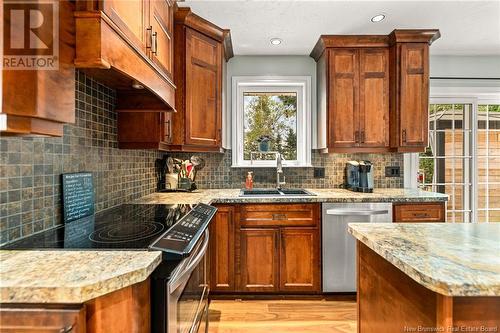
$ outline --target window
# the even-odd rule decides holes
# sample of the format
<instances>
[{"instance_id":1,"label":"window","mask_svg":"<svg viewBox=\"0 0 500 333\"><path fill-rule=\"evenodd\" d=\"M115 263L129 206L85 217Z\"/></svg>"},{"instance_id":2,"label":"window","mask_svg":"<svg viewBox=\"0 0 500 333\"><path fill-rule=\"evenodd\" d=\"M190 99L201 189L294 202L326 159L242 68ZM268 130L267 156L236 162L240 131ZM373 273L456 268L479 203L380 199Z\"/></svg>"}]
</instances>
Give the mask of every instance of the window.
<instances>
[{"instance_id":1,"label":"window","mask_svg":"<svg viewBox=\"0 0 500 333\"><path fill-rule=\"evenodd\" d=\"M311 166L311 144L310 77L233 77L233 126L233 167L275 167L276 153L281 153L284 158L283 166Z\"/></svg>"},{"instance_id":2,"label":"window","mask_svg":"<svg viewBox=\"0 0 500 333\"><path fill-rule=\"evenodd\" d=\"M429 145L425 153L418 154L418 186L424 189L448 194L450 198L447 208L448 222L500 222L500 101L496 99L489 99L478 97L464 98L457 97L451 98L442 97L432 98L429 110Z\"/></svg>"}]
</instances>

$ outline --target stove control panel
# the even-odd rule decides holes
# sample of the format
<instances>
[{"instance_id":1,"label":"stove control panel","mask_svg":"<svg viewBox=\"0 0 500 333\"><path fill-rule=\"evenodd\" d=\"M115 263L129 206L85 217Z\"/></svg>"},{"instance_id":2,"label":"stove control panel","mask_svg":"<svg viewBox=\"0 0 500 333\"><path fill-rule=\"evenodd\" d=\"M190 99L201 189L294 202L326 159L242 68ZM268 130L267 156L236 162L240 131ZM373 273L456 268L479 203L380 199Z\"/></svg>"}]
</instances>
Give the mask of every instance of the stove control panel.
<instances>
[{"instance_id":1,"label":"stove control panel","mask_svg":"<svg viewBox=\"0 0 500 333\"><path fill-rule=\"evenodd\" d=\"M153 250L159 250L184 256L189 255L194 246L202 235L218 209L214 207L204 204L198 204L188 213L176 223L159 238L148 247Z\"/></svg>"}]
</instances>

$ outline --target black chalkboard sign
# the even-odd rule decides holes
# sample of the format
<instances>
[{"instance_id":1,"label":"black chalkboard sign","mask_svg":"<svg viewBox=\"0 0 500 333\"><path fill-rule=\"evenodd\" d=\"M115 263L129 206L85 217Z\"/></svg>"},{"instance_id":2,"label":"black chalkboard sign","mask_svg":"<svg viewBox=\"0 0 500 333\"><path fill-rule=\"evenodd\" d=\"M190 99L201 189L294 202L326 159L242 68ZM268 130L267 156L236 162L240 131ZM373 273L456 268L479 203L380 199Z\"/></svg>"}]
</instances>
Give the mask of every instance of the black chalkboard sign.
<instances>
[{"instance_id":1,"label":"black chalkboard sign","mask_svg":"<svg viewBox=\"0 0 500 333\"><path fill-rule=\"evenodd\" d=\"M63 210L64 216L64 222L69 222L84 217L89 216L94 214L94 196L93 177L91 172L81 172L79 173L70 173L62 175Z\"/></svg>"}]
</instances>

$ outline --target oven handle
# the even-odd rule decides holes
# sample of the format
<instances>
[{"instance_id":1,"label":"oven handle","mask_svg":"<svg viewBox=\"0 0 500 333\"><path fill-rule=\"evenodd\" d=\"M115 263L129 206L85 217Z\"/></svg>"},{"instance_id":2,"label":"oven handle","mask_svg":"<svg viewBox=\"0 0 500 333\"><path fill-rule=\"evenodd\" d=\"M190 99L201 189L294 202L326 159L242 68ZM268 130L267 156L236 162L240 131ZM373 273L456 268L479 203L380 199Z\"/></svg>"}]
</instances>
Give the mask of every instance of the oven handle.
<instances>
[{"instance_id":1,"label":"oven handle","mask_svg":"<svg viewBox=\"0 0 500 333\"><path fill-rule=\"evenodd\" d=\"M205 231L205 238L203 243L195 258L192 259L188 265L183 271L182 273L176 275L169 283L169 290L171 294L184 282L188 280L191 273L200 262L203 258L206 253L209 243L209 232L208 227Z\"/></svg>"}]
</instances>

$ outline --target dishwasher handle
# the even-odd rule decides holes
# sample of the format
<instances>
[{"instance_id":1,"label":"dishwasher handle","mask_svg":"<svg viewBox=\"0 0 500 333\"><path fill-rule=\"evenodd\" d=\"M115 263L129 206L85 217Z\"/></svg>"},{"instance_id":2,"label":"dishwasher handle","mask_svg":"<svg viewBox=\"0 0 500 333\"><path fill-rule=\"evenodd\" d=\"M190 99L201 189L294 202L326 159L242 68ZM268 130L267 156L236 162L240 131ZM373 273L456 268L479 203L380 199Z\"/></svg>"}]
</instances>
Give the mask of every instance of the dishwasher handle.
<instances>
[{"instance_id":1,"label":"dishwasher handle","mask_svg":"<svg viewBox=\"0 0 500 333\"><path fill-rule=\"evenodd\" d=\"M389 211L384 209L385 210L362 210L340 209L327 209L326 212L327 215L342 216L363 216L378 215L389 214Z\"/></svg>"}]
</instances>

